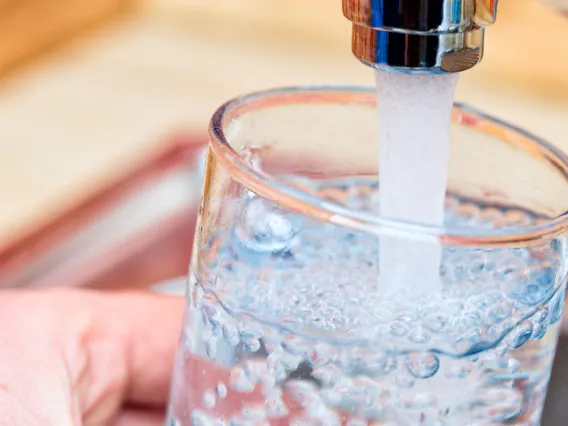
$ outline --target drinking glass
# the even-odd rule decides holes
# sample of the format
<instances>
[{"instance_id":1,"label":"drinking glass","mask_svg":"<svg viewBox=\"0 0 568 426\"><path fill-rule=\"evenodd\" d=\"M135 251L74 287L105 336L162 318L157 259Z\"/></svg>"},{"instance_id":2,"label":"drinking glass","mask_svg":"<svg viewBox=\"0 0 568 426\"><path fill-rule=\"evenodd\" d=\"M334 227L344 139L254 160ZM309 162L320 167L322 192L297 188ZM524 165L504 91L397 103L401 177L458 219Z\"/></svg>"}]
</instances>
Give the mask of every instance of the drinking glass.
<instances>
[{"instance_id":1,"label":"drinking glass","mask_svg":"<svg viewBox=\"0 0 568 426\"><path fill-rule=\"evenodd\" d=\"M341 87L310 87L273 90L237 98L223 105L212 118L202 197L187 290L183 329L174 371L168 418L168 425L458 425L539 425L565 300L568 191L568 159L554 147L515 127L463 105L454 106L452 120L452 147L447 184L444 227L392 221L379 216L378 144L375 95L373 89ZM420 251L439 247L441 259L435 273L439 286L423 286L421 274L381 274L380 255L394 239L416 248L404 264L407 271L421 267Z\"/></svg>"}]
</instances>

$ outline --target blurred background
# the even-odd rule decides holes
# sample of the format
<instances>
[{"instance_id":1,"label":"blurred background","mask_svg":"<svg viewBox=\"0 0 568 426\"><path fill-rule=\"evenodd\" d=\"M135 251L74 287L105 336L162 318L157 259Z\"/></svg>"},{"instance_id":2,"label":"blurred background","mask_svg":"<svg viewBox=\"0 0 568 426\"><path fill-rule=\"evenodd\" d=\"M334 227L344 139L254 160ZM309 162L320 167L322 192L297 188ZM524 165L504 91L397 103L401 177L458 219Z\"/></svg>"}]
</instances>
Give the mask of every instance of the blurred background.
<instances>
[{"instance_id":1,"label":"blurred background","mask_svg":"<svg viewBox=\"0 0 568 426\"><path fill-rule=\"evenodd\" d=\"M225 100L245 92L282 85L322 83L373 84L373 72L358 63L350 53L350 23L343 18L339 0L0 0L0 187L0 251L61 218L63 214L125 178L126 172L149 164L171 143L199 144L205 142L207 121L215 108ZM488 30L484 63L462 75L458 90L458 99L511 121L568 150L568 21L534 0L501 0L498 23Z\"/></svg>"}]
</instances>

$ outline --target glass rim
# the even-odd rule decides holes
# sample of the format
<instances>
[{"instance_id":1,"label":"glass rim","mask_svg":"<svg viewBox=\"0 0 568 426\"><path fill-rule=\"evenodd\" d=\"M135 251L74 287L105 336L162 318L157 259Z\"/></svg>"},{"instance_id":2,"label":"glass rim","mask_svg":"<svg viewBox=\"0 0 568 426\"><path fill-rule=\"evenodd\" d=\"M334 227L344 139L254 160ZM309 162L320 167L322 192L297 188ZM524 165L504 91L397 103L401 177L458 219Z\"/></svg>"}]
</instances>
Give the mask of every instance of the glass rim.
<instances>
[{"instance_id":1,"label":"glass rim","mask_svg":"<svg viewBox=\"0 0 568 426\"><path fill-rule=\"evenodd\" d=\"M375 87L335 85L316 85L312 86L291 86L254 92L240 96L226 102L217 109L210 120L209 129L209 146L215 156L229 172L233 178L254 193L277 203L283 207L326 222L376 235L391 235L414 239L439 240L441 244L447 245L480 247L524 245L564 234L568 229L568 211L534 225L491 229L475 229L458 226L434 226L389 219L363 212L358 211L330 202L309 194L294 186L287 184L276 177L255 169L249 165L241 155L235 151L227 140L223 123L226 115L234 111L240 106L275 96L296 95L303 93L314 95L334 94L369 95L375 93ZM558 148L539 137L505 121L494 117L464 103L454 102L454 108L528 139L532 145L561 174L564 180L568 183L568 157Z\"/></svg>"}]
</instances>

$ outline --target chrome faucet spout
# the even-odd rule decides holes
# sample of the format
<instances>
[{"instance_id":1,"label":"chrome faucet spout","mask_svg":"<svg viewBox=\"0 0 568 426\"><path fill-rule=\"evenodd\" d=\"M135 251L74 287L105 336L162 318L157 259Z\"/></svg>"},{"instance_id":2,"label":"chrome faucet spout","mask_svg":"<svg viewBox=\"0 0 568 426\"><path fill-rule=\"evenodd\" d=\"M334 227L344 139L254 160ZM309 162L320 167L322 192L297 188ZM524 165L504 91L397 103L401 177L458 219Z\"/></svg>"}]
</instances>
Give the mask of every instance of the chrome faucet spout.
<instances>
[{"instance_id":1,"label":"chrome faucet spout","mask_svg":"<svg viewBox=\"0 0 568 426\"><path fill-rule=\"evenodd\" d=\"M365 64L371 67L391 71L411 73L451 73L464 71L471 68L481 61L483 54L485 28L493 24L496 20L497 0L343 0L343 14L353 23L352 36L352 50L355 56Z\"/></svg>"}]
</instances>

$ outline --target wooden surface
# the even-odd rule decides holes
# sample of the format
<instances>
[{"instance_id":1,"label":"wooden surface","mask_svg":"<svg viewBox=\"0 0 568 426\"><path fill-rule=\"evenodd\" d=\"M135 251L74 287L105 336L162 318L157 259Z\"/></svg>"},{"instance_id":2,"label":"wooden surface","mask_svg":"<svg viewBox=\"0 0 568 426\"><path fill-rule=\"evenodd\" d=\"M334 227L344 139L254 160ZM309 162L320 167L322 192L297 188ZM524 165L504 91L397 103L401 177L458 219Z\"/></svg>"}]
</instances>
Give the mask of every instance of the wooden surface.
<instances>
[{"instance_id":1,"label":"wooden surface","mask_svg":"<svg viewBox=\"0 0 568 426\"><path fill-rule=\"evenodd\" d=\"M51 47L59 42L63 42L76 33L127 8L131 0L29 0L0 0L0 65L0 74L4 74L25 61L33 57L40 52Z\"/></svg>"},{"instance_id":2,"label":"wooden surface","mask_svg":"<svg viewBox=\"0 0 568 426\"><path fill-rule=\"evenodd\" d=\"M0 237L4 242L31 223L48 219L121 172L125 164L150 153L172 132L205 128L211 113L221 102L244 92L282 85L321 83L373 84L372 72L353 59L350 53L350 28L341 15L339 6L324 0L288 0L284 8L281 0L217 0L213 1L145 0L138 13L106 27L94 37L74 43L3 82L0 92ZM458 98L534 131L568 150L568 49L563 41L568 39L568 23L533 0L502 0L499 21L488 33L486 59L476 69L462 75L458 90Z\"/></svg>"}]
</instances>

